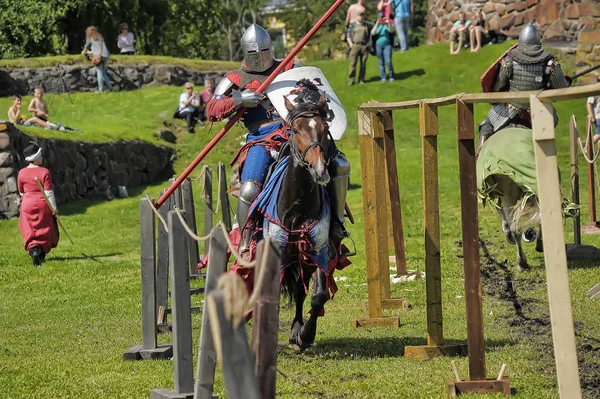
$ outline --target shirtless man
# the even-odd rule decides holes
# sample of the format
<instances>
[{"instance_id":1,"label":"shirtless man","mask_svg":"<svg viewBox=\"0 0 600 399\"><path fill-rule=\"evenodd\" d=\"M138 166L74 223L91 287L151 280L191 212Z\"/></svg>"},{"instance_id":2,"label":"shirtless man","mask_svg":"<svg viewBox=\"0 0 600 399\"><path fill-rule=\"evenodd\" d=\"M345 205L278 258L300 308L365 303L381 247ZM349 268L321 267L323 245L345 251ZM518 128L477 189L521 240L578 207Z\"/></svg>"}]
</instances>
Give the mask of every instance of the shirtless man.
<instances>
[{"instance_id":1,"label":"shirtless man","mask_svg":"<svg viewBox=\"0 0 600 399\"><path fill-rule=\"evenodd\" d=\"M351 24L359 20L360 15L365 13L366 9L364 6L365 0L357 0L357 2L351 5L348 10L345 22L346 26L345 35L346 42L348 42L350 32L349 28ZM349 45L347 49L346 57L349 57L351 49Z\"/></svg>"},{"instance_id":2,"label":"shirtless man","mask_svg":"<svg viewBox=\"0 0 600 399\"><path fill-rule=\"evenodd\" d=\"M48 129L52 128L48 122L42 120L37 117L33 117L27 120L23 121L21 118L21 105L22 99L20 95L16 94L17 95L13 95L13 105L9 108L8 113L8 118L11 123L15 124L19 124L25 126L30 126L35 125L43 127Z\"/></svg>"},{"instance_id":3,"label":"shirtless man","mask_svg":"<svg viewBox=\"0 0 600 399\"><path fill-rule=\"evenodd\" d=\"M35 124L47 129L60 130L64 130L63 127L50 122L48 118L49 111L47 103L43 98L43 90L40 88L34 88L34 97L30 103L28 110L35 117L29 120ZM39 120L34 122L34 118ZM37 122L40 121L44 123Z\"/></svg>"}]
</instances>

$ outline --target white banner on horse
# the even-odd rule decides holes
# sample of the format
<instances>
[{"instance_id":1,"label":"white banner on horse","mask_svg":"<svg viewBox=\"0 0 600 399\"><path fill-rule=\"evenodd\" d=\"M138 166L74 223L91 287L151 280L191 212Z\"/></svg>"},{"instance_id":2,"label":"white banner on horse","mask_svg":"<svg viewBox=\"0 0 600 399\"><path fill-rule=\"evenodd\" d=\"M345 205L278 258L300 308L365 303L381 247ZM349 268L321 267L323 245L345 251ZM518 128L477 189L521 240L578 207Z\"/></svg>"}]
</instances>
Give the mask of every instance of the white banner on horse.
<instances>
[{"instance_id":1,"label":"white banner on horse","mask_svg":"<svg viewBox=\"0 0 600 399\"><path fill-rule=\"evenodd\" d=\"M274 107L282 118L287 120L288 111L285 106L284 96L295 105L299 102L316 100L306 96L311 91L301 80L306 80L316 86L319 91L320 96L324 91L327 99L328 113L327 122L329 126L329 130L334 140L340 140L344 135L347 124L346 114L341 103L323 74L321 70L315 67L299 67L290 70L279 75L266 90L266 94Z\"/></svg>"}]
</instances>

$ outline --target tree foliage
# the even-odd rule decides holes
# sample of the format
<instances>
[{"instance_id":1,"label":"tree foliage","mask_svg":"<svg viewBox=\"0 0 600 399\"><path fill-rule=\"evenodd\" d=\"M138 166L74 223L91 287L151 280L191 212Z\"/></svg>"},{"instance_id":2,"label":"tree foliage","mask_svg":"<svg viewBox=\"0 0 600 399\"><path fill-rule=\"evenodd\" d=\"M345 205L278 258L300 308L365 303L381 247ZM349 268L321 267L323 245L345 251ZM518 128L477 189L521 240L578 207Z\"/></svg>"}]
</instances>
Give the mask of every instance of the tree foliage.
<instances>
[{"instance_id":1,"label":"tree foliage","mask_svg":"<svg viewBox=\"0 0 600 399\"><path fill-rule=\"evenodd\" d=\"M14 58L30 56L39 56L80 52L85 41L85 28L93 24L102 33L111 52L117 52L116 42L121 22L127 22L136 39L136 52L143 54L177 56L181 57L213 59L239 59L241 55L239 48L239 38L244 29L252 22L260 22L259 8L266 0L180 0L176 1L162 0L0 0L0 58Z\"/></svg>"}]
</instances>

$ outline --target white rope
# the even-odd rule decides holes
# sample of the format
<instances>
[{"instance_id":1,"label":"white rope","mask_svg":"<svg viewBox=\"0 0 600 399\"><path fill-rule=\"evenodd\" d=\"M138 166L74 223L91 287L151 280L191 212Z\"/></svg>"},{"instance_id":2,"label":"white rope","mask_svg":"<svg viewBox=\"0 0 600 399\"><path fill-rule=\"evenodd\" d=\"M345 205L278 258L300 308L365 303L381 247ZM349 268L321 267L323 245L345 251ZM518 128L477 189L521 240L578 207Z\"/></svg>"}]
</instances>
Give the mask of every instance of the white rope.
<instances>
[{"instance_id":1,"label":"white rope","mask_svg":"<svg viewBox=\"0 0 600 399\"><path fill-rule=\"evenodd\" d=\"M178 208L174 208L175 211L181 223L186 231L190 237L196 241L203 242L207 240L211 237L211 234L202 237L195 235L188 225L183 216Z\"/></svg>"},{"instance_id":2,"label":"white rope","mask_svg":"<svg viewBox=\"0 0 600 399\"><path fill-rule=\"evenodd\" d=\"M218 184L219 182L217 197L217 204L214 210L212 208L212 204L208 202L209 197L206 188L206 179L205 179L208 168L208 165L204 165L202 168L200 173L198 177L189 179L192 181L202 180L201 196L206 204L207 204L211 212L215 215L217 215L219 211L221 194L222 194L222 187L220 183L221 179L220 168L219 169Z\"/></svg>"},{"instance_id":3,"label":"white rope","mask_svg":"<svg viewBox=\"0 0 600 399\"><path fill-rule=\"evenodd\" d=\"M168 227L167 223L162 216L158 211L154 205L152 201L152 200L148 194L146 194L146 198L151 208L162 223L166 233L168 233Z\"/></svg>"},{"instance_id":4,"label":"white rope","mask_svg":"<svg viewBox=\"0 0 600 399\"><path fill-rule=\"evenodd\" d=\"M223 222L220 222L216 225L221 227L227 244L232 254L237 261L239 265L244 267L251 268L255 267L256 263L256 260L250 262L243 260L233 244L230 239L229 234Z\"/></svg>"},{"instance_id":5,"label":"white rope","mask_svg":"<svg viewBox=\"0 0 600 399\"><path fill-rule=\"evenodd\" d=\"M595 163L598 158L600 154L600 147L597 148L594 152L593 158L591 160L588 156L587 153L588 149L588 145L590 145L590 143L586 142L585 148L579 136L577 140L578 141L579 147L582 153L585 160L590 164L591 164ZM592 146L593 144L593 139L592 141Z\"/></svg>"}]
</instances>

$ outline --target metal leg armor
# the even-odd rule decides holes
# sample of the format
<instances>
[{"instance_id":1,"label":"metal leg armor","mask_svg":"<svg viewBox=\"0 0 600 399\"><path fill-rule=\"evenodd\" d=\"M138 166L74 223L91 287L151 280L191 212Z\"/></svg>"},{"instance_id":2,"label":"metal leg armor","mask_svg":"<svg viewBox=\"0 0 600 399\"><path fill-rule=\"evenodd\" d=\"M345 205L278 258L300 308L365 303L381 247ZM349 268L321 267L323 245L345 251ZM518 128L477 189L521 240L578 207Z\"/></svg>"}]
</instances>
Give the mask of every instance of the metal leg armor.
<instances>
[{"instance_id":1,"label":"metal leg armor","mask_svg":"<svg viewBox=\"0 0 600 399\"><path fill-rule=\"evenodd\" d=\"M241 182L239 193L237 210L236 213L236 220L239 226L241 235L241 240L239 250L240 254L249 249L252 236L252 231L244 230L248 217L248 213L251 205L260 192L260 188L256 182L250 180Z\"/></svg>"},{"instance_id":2,"label":"metal leg armor","mask_svg":"<svg viewBox=\"0 0 600 399\"><path fill-rule=\"evenodd\" d=\"M349 179L351 167L349 162L346 157L342 152L338 151L330 160L328 170L331 180L327 187L328 193L331 201L333 217L333 222L330 231L330 237L336 242L340 242L345 238L349 236L344 226L345 220L345 208L347 193L349 185Z\"/></svg>"}]
</instances>

